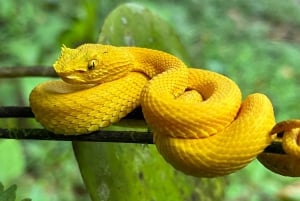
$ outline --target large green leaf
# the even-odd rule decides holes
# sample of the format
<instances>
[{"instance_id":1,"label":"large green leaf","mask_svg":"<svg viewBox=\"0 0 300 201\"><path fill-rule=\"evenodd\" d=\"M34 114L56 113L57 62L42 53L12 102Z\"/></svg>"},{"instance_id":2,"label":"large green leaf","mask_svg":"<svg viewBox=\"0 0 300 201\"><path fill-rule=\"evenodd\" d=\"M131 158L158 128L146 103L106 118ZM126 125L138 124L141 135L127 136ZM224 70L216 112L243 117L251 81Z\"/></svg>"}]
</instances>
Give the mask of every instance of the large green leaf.
<instances>
[{"instance_id":1,"label":"large green leaf","mask_svg":"<svg viewBox=\"0 0 300 201\"><path fill-rule=\"evenodd\" d=\"M107 200L112 201L158 200L171 201L194 200L220 200L224 193L223 189L224 181L222 178L218 179L203 179L187 176L182 173L177 171L164 161L157 151L154 145L142 145L132 144L108 143L74 142L73 145L76 156L84 181L93 201ZM143 7L135 4L124 4L115 9L106 19L99 38L99 42L108 44L119 45L131 45L159 49L169 52L187 60L186 52L176 34L170 26L159 18Z\"/></svg>"},{"instance_id":2,"label":"large green leaf","mask_svg":"<svg viewBox=\"0 0 300 201\"><path fill-rule=\"evenodd\" d=\"M157 153L156 148L152 145L116 144L118 143L97 143L81 142L79 143L74 143L74 147L76 155L82 175L93 201L104 200L116 201L120 200L124 201L147 200L182 201L183 200L218 200L223 194L223 179L199 179L184 175L184 174L175 170L163 160L163 158Z\"/></svg>"},{"instance_id":3,"label":"large green leaf","mask_svg":"<svg viewBox=\"0 0 300 201\"><path fill-rule=\"evenodd\" d=\"M102 28L101 33L99 37L99 42L105 44L111 44L121 46L135 46L144 47L161 50L165 51L177 56L187 63L189 61L187 53L177 34L171 26L149 10L144 7L137 4L132 3L128 3L121 6L112 11L110 15L106 19Z\"/></svg>"}]
</instances>

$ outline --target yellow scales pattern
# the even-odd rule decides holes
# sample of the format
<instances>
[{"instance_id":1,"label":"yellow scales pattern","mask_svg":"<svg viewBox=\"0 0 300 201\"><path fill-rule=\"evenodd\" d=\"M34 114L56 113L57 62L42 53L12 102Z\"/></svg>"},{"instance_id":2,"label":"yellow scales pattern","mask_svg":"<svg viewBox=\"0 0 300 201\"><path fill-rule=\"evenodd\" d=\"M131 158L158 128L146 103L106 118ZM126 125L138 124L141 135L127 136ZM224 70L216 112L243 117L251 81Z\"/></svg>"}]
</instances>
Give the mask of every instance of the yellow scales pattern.
<instances>
[{"instance_id":1,"label":"yellow scales pattern","mask_svg":"<svg viewBox=\"0 0 300 201\"><path fill-rule=\"evenodd\" d=\"M140 104L146 121L153 130L155 143L159 151L167 161L177 169L194 176L205 177L214 177L229 174L245 166L263 152L273 139L271 131L275 124L275 120L272 105L268 98L262 94L250 94L242 103L240 90L234 82L226 77L216 73L199 69L187 68L183 62L177 58L161 51L134 47L119 47L97 44L85 44L75 49L71 49L64 46L60 57L54 64L55 70L64 81L51 81L41 84L34 88L30 96L30 104L37 120L48 130L61 134L86 134L108 126L124 117ZM293 176L298 173L285 167L281 171L279 162L273 163L269 161L271 156L261 159L266 166L282 174ZM282 131L289 130L292 134L297 121L291 121L288 123L282 123L280 128ZM294 142L294 146L286 145L295 151L298 147ZM294 136L289 138L295 141L298 135L297 131Z\"/></svg>"}]
</instances>

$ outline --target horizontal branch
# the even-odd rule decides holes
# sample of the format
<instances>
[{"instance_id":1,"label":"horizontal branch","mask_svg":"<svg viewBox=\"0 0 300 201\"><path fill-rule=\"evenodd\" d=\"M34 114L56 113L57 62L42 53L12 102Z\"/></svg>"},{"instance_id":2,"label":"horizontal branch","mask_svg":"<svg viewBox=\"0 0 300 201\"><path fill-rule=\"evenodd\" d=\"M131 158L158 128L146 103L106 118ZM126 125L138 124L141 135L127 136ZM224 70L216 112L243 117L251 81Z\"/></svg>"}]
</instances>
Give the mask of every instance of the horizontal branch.
<instances>
[{"instance_id":1,"label":"horizontal branch","mask_svg":"<svg viewBox=\"0 0 300 201\"><path fill-rule=\"evenodd\" d=\"M145 131L141 132L137 131L97 131L90 134L82 135L58 135L44 129L6 129L0 128L0 138L10 139L39 140L44 140L67 141L84 141L107 142L132 143L153 144L153 137L151 131ZM0 118L24 118L34 117L30 107L0 107ZM269 153L284 154L281 143L274 142L264 150L265 153ZM141 108L138 108L128 115L125 119L143 119Z\"/></svg>"},{"instance_id":2,"label":"horizontal branch","mask_svg":"<svg viewBox=\"0 0 300 201\"><path fill-rule=\"evenodd\" d=\"M26 107L12 106L9 106L5 107L0 107L0 118L30 118L34 117L34 114L32 112L30 107Z\"/></svg>"},{"instance_id":3,"label":"horizontal branch","mask_svg":"<svg viewBox=\"0 0 300 201\"><path fill-rule=\"evenodd\" d=\"M7 106L3 107L0 107L0 118L30 118L34 117L34 115L30 107L12 106ZM144 119L142 111L140 107L138 107L126 116L124 119L131 119L142 120Z\"/></svg>"},{"instance_id":4,"label":"horizontal branch","mask_svg":"<svg viewBox=\"0 0 300 201\"><path fill-rule=\"evenodd\" d=\"M29 76L38 77L36 76L43 77L57 77L57 75L54 70L53 67L39 66L34 66L32 67L1 67L0 70L0 78L7 78L26 77L24 76L31 77Z\"/></svg>"},{"instance_id":5,"label":"horizontal branch","mask_svg":"<svg viewBox=\"0 0 300 201\"><path fill-rule=\"evenodd\" d=\"M67 141L83 141L106 142L132 143L153 144L152 136L151 132L121 131L97 131L90 134L80 135L58 135L44 129L0 129L0 138L11 139L34 140L44 140Z\"/></svg>"},{"instance_id":6,"label":"horizontal branch","mask_svg":"<svg viewBox=\"0 0 300 201\"><path fill-rule=\"evenodd\" d=\"M128 143L153 144L153 134L149 131L140 132L134 131L97 131L90 134L80 135L58 135L44 129L0 129L0 138L7 139L30 140L40 140L63 141L80 141L105 142ZM285 154L281 144L282 143L274 142L264 150L264 153Z\"/></svg>"},{"instance_id":7,"label":"horizontal branch","mask_svg":"<svg viewBox=\"0 0 300 201\"><path fill-rule=\"evenodd\" d=\"M82 135L58 135L44 129L0 129L0 138L13 139L19 139L42 140L46 140L69 141L85 141L108 142L133 143L138 143L153 144L152 135L150 131L145 132L129 131L98 131L90 134ZM30 107L18 107L12 106L10 107L0 107L0 118L30 118L34 117ZM273 143L264 150L268 153L272 153L285 154L280 143ZM130 113L125 119L134 119L139 120L143 119L141 108L137 108L137 109Z\"/></svg>"}]
</instances>

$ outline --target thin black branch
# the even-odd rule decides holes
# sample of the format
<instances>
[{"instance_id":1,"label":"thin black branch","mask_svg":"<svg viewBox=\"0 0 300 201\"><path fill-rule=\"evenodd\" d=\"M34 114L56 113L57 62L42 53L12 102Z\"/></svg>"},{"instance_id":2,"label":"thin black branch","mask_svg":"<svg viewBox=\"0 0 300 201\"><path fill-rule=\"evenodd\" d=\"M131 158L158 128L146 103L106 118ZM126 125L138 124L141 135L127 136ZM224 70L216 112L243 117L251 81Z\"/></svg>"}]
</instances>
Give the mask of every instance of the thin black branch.
<instances>
[{"instance_id":1,"label":"thin black branch","mask_svg":"<svg viewBox=\"0 0 300 201\"><path fill-rule=\"evenodd\" d=\"M90 134L80 135L63 135L55 134L51 132L44 129L4 129L0 128L0 138L7 139L30 140L40 140L63 141L80 141L101 142L105 142L128 143L151 144L153 144L153 137L150 131L145 132L129 131L97 131ZM282 143L274 142L264 150L264 153L285 154L281 144Z\"/></svg>"},{"instance_id":2,"label":"thin black branch","mask_svg":"<svg viewBox=\"0 0 300 201\"><path fill-rule=\"evenodd\" d=\"M0 107L0 118L30 118L34 117L34 115L30 107L12 106L6 106L4 107ZM139 107L137 108L129 114L127 115L125 119L131 119L142 120L144 119L141 108Z\"/></svg>"},{"instance_id":3,"label":"thin black branch","mask_svg":"<svg viewBox=\"0 0 300 201\"><path fill-rule=\"evenodd\" d=\"M97 131L90 134L82 135L58 135L44 129L12 129L0 128L0 138L9 139L35 140L44 140L67 141L83 141L106 142L133 143L153 144L153 137L150 131L139 132L135 131ZM0 107L0 118L27 118L34 117L30 107ZM285 154L280 143L275 142L266 148L264 152L266 153ZM143 117L140 107L128 115L125 119L143 119Z\"/></svg>"},{"instance_id":4,"label":"thin black branch","mask_svg":"<svg viewBox=\"0 0 300 201\"><path fill-rule=\"evenodd\" d=\"M31 77L29 76L36 77L38 76L43 77L57 77L57 75L53 69L53 67L39 66L35 66L33 67L1 67L0 70L0 78L7 78L26 77L24 76Z\"/></svg>"},{"instance_id":5,"label":"thin black branch","mask_svg":"<svg viewBox=\"0 0 300 201\"><path fill-rule=\"evenodd\" d=\"M0 118L30 118L34 117L34 114L32 112L30 107L22 107L12 106L9 106L5 107L0 107Z\"/></svg>"},{"instance_id":6,"label":"thin black branch","mask_svg":"<svg viewBox=\"0 0 300 201\"><path fill-rule=\"evenodd\" d=\"M105 142L109 142L130 143L153 144L152 135L150 132L123 131L99 131L84 135L58 135L44 129L4 129L0 128L0 138L10 139L35 140L44 140L67 141L82 141Z\"/></svg>"}]
</instances>

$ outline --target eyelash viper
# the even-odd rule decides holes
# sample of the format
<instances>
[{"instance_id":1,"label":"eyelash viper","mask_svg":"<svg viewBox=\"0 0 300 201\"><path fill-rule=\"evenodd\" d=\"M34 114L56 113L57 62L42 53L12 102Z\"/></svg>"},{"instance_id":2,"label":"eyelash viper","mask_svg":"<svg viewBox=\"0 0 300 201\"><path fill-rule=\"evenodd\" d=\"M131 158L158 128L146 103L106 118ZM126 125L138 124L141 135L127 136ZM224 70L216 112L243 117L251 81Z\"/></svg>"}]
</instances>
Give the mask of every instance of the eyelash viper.
<instances>
[{"instance_id":1,"label":"eyelash viper","mask_svg":"<svg viewBox=\"0 0 300 201\"><path fill-rule=\"evenodd\" d=\"M273 135L271 131L275 124L275 119L272 104L266 96L258 93L249 95L242 103L240 88L230 79L219 74L205 70L189 68L178 58L165 52L143 48L133 47L119 47L97 44L85 44L73 49L63 46L61 55L55 63L53 68L64 81L51 81L40 84L33 89L30 95L30 105L37 120L48 130L61 134L85 134L95 131L119 121L140 104L145 118L153 131L155 144L158 150L166 160L176 168L190 175L202 177L214 177L229 174L245 166L263 152L266 147L276 138L276 128ZM293 143L298 137L300 123L296 119L277 124L278 131L285 131L283 141L285 150L291 149L296 151L287 151L289 157L295 158L300 155L298 144ZM274 163L272 156L260 155L259 159L265 166L278 173L291 176L296 176L300 175L291 168L279 167L280 159Z\"/></svg>"}]
</instances>

